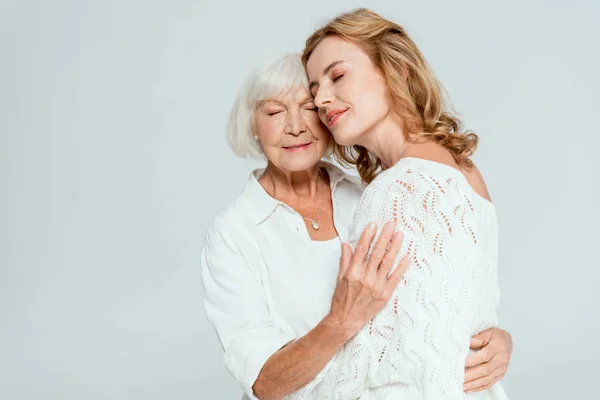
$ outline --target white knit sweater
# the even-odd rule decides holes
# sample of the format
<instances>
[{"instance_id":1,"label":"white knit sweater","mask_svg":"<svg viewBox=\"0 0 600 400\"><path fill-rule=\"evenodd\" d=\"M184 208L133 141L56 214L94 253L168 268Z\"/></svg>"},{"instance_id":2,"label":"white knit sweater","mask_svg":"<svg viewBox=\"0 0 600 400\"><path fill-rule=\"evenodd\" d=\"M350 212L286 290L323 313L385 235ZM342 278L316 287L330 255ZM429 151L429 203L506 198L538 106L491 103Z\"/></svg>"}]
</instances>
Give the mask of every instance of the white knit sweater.
<instances>
[{"instance_id":1,"label":"white knit sweater","mask_svg":"<svg viewBox=\"0 0 600 400\"><path fill-rule=\"evenodd\" d=\"M403 158L394 166L381 173L365 190L351 225L351 243L355 244L368 222L376 221L379 227L393 218L397 223L397 229L405 233L404 245L398 260L408 251L412 254L412 263L384 309L338 352L315 379L287 398L292 399L375 399L430 400L453 399L507 399L499 383L483 393L467 394L463 393L464 367L469 351L470 338L481 331L497 325L496 309L499 298L497 282L497 225L495 208L491 203L476 193L460 171L444 164L416 158Z\"/></svg>"}]
</instances>

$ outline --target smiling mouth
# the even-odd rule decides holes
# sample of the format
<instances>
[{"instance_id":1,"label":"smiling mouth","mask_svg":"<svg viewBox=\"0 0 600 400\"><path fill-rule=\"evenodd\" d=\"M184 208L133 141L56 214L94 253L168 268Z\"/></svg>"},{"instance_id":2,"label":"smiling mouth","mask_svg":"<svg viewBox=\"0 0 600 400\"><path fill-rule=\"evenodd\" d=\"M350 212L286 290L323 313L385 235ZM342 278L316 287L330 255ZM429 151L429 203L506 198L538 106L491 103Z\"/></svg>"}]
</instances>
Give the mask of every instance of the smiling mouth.
<instances>
[{"instance_id":1,"label":"smiling mouth","mask_svg":"<svg viewBox=\"0 0 600 400\"><path fill-rule=\"evenodd\" d=\"M333 126L340 116L344 114L347 110L341 110L341 111L334 113L336 114L331 115L327 121L327 123L329 127Z\"/></svg>"},{"instance_id":2,"label":"smiling mouth","mask_svg":"<svg viewBox=\"0 0 600 400\"><path fill-rule=\"evenodd\" d=\"M300 151L304 150L310 146L311 144L310 142L308 143L298 145L290 146L284 146L283 149L290 151Z\"/></svg>"}]
</instances>

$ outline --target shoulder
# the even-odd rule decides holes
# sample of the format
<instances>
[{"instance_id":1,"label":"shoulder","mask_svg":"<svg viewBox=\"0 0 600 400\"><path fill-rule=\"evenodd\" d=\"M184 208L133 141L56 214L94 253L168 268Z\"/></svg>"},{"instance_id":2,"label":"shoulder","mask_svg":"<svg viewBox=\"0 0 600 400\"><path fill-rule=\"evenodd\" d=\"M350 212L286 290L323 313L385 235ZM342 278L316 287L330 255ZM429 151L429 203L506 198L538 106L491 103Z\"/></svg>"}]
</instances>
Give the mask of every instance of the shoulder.
<instances>
[{"instance_id":1,"label":"shoulder","mask_svg":"<svg viewBox=\"0 0 600 400\"><path fill-rule=\"evenodd\" d=\"M349 173L349 171L343 169L337 165L327 161L321 161L320 166L326 170L332 183L345 183L361 190L364 190L365 185L358 176Z\"/></svg>"},{"instance_id":2,"label":"shoulder","mask_svg":"<svg viewBox=\"0 0 600 400\"><path fill-rule=\"evenodd\" d=\"M343 181L350 185L358 191L363 192L366 186L362 181L360 177L353 175L344 172L344 176Z\"/></svg>"},{"instance_id":3,"label":"shoulder","mask_svg":"<svg viewBox=\"0 0 600 400\"><path fill-rule=\"evenodd\" d=\"M483 176L480 171L475 164L470 168L463 171L463 172L467 180L474 190L481 196L491 202L491 198L486 184Z\"/></svg>"},{"instance_id":4,"label":"shoulder","mask_svg":"<svg viewBox=\"0 0 600 400\"><path fill-rule=\"evenodd\" d=\"M422 165L407 163L401 161L395 165L381 172L367 187L365 191L365 195L388 194L398 190L409 193L413 193L421 187L425 182L423 173L424 169Z\"/></svg>"},{"instance_id":5,"label":"shoulder","mask_svg":"<svg viewBox=\"0 0 600 400\"><path fill-rule=\"evenodd\" d=\"M398 163L382 172L366 189L364 196L375 200L379 199L389 205L395 207L394 203L401 202L404 207L414 203L425 204L434 199L438 200L451 198L456 194L453 186L456 181L465 179L463 173L452 166L434 161L408 157L401 159Z\"/></svg>"},{"instance_id":6,"label":"shoulder","mask_svg":"<svg viewBox=\"0 0 600 400\"><path fill-rule=\"evenodd\" d=\"M226 230L231 227L236 225L236 221L239 221L240 209L241 206L239 197L235 199L230 201L215 215L213 219L209 225L209 230Z\"/></svg>"},{"instance_id":7,"label":"shoulder","mask_svg":"<svg viewBox=\"0 0 600 400\"><path fill-rule=\"evenodd\" d=\"M216 277L230 277L243 271L252 270L252 264L256 257L259 247L256 233L247 219L239 198L230 203L215 217L207 228L201 250L201 262L204 279L219 279Z\"/></svg>"},{"instance_id":8,"label":"shoulder","mask_svg":"<svg viewBox=\"0 0 600 400\"><path fill-rule=\"evenodd\" d=\"M324 167L329 175L330 183L335 186L337 191L340 192L340 191L346 195L343 200L358 200L365 189L365 185L359 177L355 175L353 175L334 164L327 162L321 162L321 166Z\"/></svg>"},{"instance_id":9,"label":"shoulder","mask_svg":"<svg viewBox=\"0 0 600 400\"><path fill-rule=\"evenodd\" d=\"M237 229L239 229L241 221L240 204L240 199L236 198L235 200L229 202L213 219L207 227L204 240L204 251L209 250L213 248L213 246L220 242L229 242Z\"/></svg>"},{"instance_id":10,"label":"shoulder","mask_svg":"<svg viewBox=\"0 0 600 400\"><path fill-rule=\"evenodd\" d=\"M241 238L253 236L249 233L255 224L256 216L259 212L261 206L260 189L255 187L259 185L251 175L243 189L236 198L229 201L225 205L215 216L206 229L205 238L205 248L215 243L222 242L227 242L231 246L233 242L239 242Z\"/></svg>"},{"instance_id":11,"label":"shoulder","mask_svg":"<svg viewBox=\"0 0 600 400\"><path fill-rule=\"evenodd\" d=\"M250 175L245 185L237 197L225 204L224 208L219 211L207 228L206 235L206 240L210 240L217 237L247 235L250 229L274 208L273 199L266 195L255 176L255 170Z\"/></svg>"}]
</instances>

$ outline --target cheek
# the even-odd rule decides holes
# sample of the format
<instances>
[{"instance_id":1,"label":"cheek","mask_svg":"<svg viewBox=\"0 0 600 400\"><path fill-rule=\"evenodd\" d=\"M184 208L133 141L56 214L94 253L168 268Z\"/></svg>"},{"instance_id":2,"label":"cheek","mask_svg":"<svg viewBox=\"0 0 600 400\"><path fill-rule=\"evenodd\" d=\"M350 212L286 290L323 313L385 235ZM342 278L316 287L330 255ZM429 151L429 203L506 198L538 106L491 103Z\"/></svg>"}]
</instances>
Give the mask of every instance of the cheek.
<instances>
[{"instance_id":1,"label":"cheek","mask_svg":"<svg viewBox=\"0 0 600 400\"><path fill-rule=\"evenodd\" d=\"M326 116L326 111L322 109L319 109L318 116L319 122L326 128L325 122Z\"/></svg>"},{"instance_id":2,"label":"cheek","mask_svg":"<svg viewBox=\"0 0 600 400\"><path fill-rule=\"evenodd\" d=\"M276 117L262 117L256 120L256 134L259 138L262 145L265 146L271 145L279 143L281 135L281 124Z\"/></svg>"},{"instance_id":3,"label":"cheek","mask_svg":"<svg viewBox=\"0 0 600 400\"><path fill-rule=\"evenodd\" d=\"M320 119L317 115L311 123L307 125L314 138L324 141L327 141L332 136L330 131L323 122L322 123Z\"/></svg>"},{"instance_id":4,"label":"cheek","mask_svg":"<svg viewBox=\"0 0 600 400\"><path fill-rule=\"evenodd\" d=\"M390 108L390 92L384 79L378 76L378 78L373 86L374 90L373 91L374 103L376 103L378 108L382 109L387 113Z\"/></svg>"},{"instance_id":5,"label":"cheek","mask_svg":"<svg viewBox=\"0 0 600 400\"><path fill-rule=\"evenodd\" d=\"M366 86L360 99L360 107L358 107L358 111L361 118L362 119L370 122L378 120L388 114L390 107L386 91L379 84L375 84L370 87Z\"/></svg>"},{"instance_id":6,"label":"cheek","mask_svg":"<svg viewBox=\"0 0 600 400\"><path fill-rule=\"evenodd\" d=\"M320 115L316 112L311 112L311 114L306 116L304 120L309 130L312 134L312 136L319 139L325 137L329 135L329 131L323 124L320 119Z\"/></svg>"}]
</instances>

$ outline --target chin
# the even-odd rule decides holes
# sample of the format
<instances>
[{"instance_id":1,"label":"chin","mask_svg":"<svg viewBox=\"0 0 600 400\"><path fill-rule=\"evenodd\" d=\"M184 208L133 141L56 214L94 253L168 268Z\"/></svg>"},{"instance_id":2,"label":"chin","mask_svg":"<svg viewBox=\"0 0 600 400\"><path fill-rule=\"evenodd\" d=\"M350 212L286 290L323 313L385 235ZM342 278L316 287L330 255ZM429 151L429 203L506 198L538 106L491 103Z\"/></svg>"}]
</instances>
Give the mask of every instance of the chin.
<instances>
[{"instance_id":1,"label":"chin","mask_svg":"<svg viewBox=\"0 0 600 400\"><path fill-rule=\"evenodd\" d=\"M355 132L345 131L340 129L335 132L332 132L335 142L339 145L346 146L350 146L358 144L358 138L360 135Z\"/></svg>"},{"instance_id":2,"label":"chin","mask_svg":"<svg viewBox=\"0 0 600 400\"><path fill-rule=\"evenodd\" d=\"M315 154L311 155L291 157L286 157L286 159L283 163L284 165L284 169L291 172L297 172L309 170L315 167L320 161L322 157L318 157L318 155Z\"/></svg>"}]
</instances>

